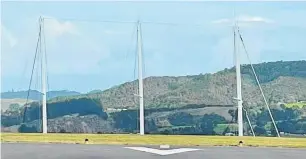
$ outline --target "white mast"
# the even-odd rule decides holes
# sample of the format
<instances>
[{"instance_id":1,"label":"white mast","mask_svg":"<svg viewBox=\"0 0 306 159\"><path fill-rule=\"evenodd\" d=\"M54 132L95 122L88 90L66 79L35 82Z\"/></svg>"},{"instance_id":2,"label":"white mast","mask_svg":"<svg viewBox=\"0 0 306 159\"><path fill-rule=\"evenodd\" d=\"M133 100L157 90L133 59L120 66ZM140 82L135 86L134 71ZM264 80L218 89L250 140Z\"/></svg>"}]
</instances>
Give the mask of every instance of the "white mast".
<instances>
[{"instance_id":1,"label":"white mast","mask_svg":"<svg viewBox=\"0 0 306 159\"><path fill-rule=\"evenodd\" d=\"M46 96L47 95L46 88L46 62L45 64L46 59L45 52L42 52L41 49L42 49L40 44L40 51L42 56L42 63L41 67L42 71L41 81L42 83L42 130L45 135L47 132L47 106L46 101L47 103ZM43 19L40 17L39 21L40 23L40 28L41 28L43 23ZM41 44L41 36L40 38L40 42Z\"/></svg>"},{"instance_id":2,"label":"white mast","mask_svg":"<svg viewBox=\"0 0 306 159\"><path fill-rule=\"evenodd\" d=\"M140 135L144 135L144 107L143 90L143 76L142 59L142 47L141 30L141 24L142 23L138 22L137 29L137 36L138 54L138 66L139 90L139 95L138 93L139 98L139 102L140 106L139 110L140 124L139 122L140 126L139 129Z\"/></svg>"},{"instance_id":3,"label":"white mast","mask_svg":"<svg viewBox=\"0 0 306 159\"><path fill-rule=\"evenodd\" d=\"M236 49L236 30L237 28L236 23L235 21L234 28L234 52L235 56L236 70L236 76L237 90L237 94L238 112L238 134L239 136L243 136L243 116L242 101L241 84L241 75L240 64L239 53Z\"/></svg>"}]
</instances>

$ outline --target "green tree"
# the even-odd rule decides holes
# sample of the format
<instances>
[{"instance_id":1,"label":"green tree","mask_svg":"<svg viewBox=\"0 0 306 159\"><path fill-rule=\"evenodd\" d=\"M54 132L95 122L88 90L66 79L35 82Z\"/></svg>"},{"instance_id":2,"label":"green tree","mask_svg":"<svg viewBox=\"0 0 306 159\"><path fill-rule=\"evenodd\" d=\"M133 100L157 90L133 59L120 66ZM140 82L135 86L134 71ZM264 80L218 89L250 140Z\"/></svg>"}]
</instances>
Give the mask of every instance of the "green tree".
<instances>
[{"instance_id":1,"label":"green tree","mask_svg":"<svg viewBox=\"0 0 306 159\"><path fill-rule=\"evenodd\" d=\"M267 133L264 127L259 126L255 126L254 131L254 132L256 135L257 136L263 136L267 135Z\"/></svg>"},{"instance_id":2,"label":"green tree","mask_svg":"<svg viewBox=\"0 0 306 159\"><path fill-rule=\"evenodd\" d=\"M15 112L19 110L20 106L18 103L12 103L14 104L10 104L8 110L11 112Z\"/></svg>"},{"instance_id":3,"label":"green tree","mask_svg":"<svg viewBox=\"0 0 306 159\"><path fill-rule=\"evenodd\" d=\"M19 132L24 133L37 133L38 132L36 127L32 126L28 126L25 124L21 124L21 125L18 129Z\"/></svg>"},{"instance_id":4,"label":"green tree","mask_svg":"<svg viewBox=\"0 0 306 159\"><path fill-rule=\"evenodd\" d=\"M226 123L226 122L225 118L219 115L215 114L206 114L201 118L200 123L198 126L201 130L203 134L208 135L213 135L215 134L214 129L217 125L218 124L222 124Z\"/></svg>"},{"instance_id":5,"label":"green tree","mask_svg":"<svg viewBox=\"0 0 306 159\"><path fill-rule=\"evenodd\" d=\"M184 112L178 112L180 113L175 113L170 115L168 118L169 122L173 125L178 126L188 126L193 124L193 116L191 114Z\"/></svg>"},{"instance_id":6,"label":"green tree","mask_svg":"<svg viewBox=\"0 0 306 159\"><path fill-rule=\"evenodd\" d=\"M232 118L231 120L232 122L236 122L238 117L238 112L237 114L238 110L238 109L233 110L235 109L231 109L229 110L228 111L228 112Z\"/></svg>"}]
</instances>

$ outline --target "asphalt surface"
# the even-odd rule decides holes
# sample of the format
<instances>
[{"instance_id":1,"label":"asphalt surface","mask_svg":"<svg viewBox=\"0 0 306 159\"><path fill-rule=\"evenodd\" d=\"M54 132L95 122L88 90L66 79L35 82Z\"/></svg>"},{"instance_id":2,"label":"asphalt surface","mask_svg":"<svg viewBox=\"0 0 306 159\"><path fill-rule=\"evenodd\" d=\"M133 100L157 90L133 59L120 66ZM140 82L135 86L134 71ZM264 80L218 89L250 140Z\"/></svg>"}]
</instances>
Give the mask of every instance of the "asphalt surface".
<instances>
[{"instance_id":1,"label":"asphalt surface","mask_svg":"<svg viewBox=\"0 0 306 159\"><path fill-rule=\"evenodd\" d=\"M200 150L189 152L185 152L181 153L162 156L158 154L156 154L124 148L128 146L98 145L88 145L66 144L38 144L16 143L1 143L1 159L116 159L120 158L127 159L136 159L140 158L145 159L154 159L158 158L173 159L242 159L306 159L306 149L277 148L262 148L240 147L193 147ZM159 147L146 146L145 147L157 148ZM129 145L128 147L134 147Z\"/></svg>"}]
</instances>

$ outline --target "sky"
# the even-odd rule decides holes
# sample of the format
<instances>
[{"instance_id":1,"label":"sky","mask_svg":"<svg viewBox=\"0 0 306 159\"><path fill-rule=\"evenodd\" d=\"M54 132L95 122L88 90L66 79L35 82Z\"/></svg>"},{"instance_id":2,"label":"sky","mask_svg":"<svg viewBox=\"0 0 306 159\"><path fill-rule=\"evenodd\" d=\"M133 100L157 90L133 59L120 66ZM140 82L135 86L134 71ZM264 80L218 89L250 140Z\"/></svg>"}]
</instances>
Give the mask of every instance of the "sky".
<instances>
[{"instance_id":1,"label":"sky","mask_svg":"<svg viewBox=\"0 0 306 159\"><path fill-rule=\"evenodd\" d=\"M62 2L58 1L48 2L7 2L2 2L1 15L1 91L16 90L28 90L39 28L38 20L40 16L44 17L42 43L45 48L47 59L48 90L72 90L84 93L96 89L106 89L137 78L137 71L135 75L136 41L136 23L124 23L104 22L109 21L141 22L144 62L144 76L176 76L212 73L234 66L233 47L233 30L232 26L234 18L238 21L241 33L253 63L258 63L271 61L306 60L306 23L305 19L306 13L306 2L157 2ZM40 53L36 62L31 89L40 89ZM239 51L242 63L249 63L239 43ZM176 25L165 24L170 22Z\"/></svg>"}]
</instances>

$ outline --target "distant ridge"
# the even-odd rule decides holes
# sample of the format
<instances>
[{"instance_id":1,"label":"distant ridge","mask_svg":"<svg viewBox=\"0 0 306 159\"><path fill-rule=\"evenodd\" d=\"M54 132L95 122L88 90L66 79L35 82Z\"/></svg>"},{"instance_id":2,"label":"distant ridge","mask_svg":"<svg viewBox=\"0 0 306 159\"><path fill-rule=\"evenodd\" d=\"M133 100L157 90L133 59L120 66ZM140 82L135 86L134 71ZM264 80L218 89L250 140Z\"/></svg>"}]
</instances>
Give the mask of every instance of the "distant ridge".
<instances>
[{"instance_id":1,"label":"distant ridge","mask_svg":"<svg viewBox=\"0 0 306 159\"><path fill-rule=\"evenodd\" d=\"M13 91L9 92L2 92L1 95L1 99L13 99L17 98L22 99L26 99L28 94L28 91ZM50 99L52 98L66 96L81 95L81 93L75 91L61 90L59 91L51 91L47 92L47 98ZM34 100L41 100L42 93L36 90L30 90L29 99Z\"/></svg>"}]
</instances>

